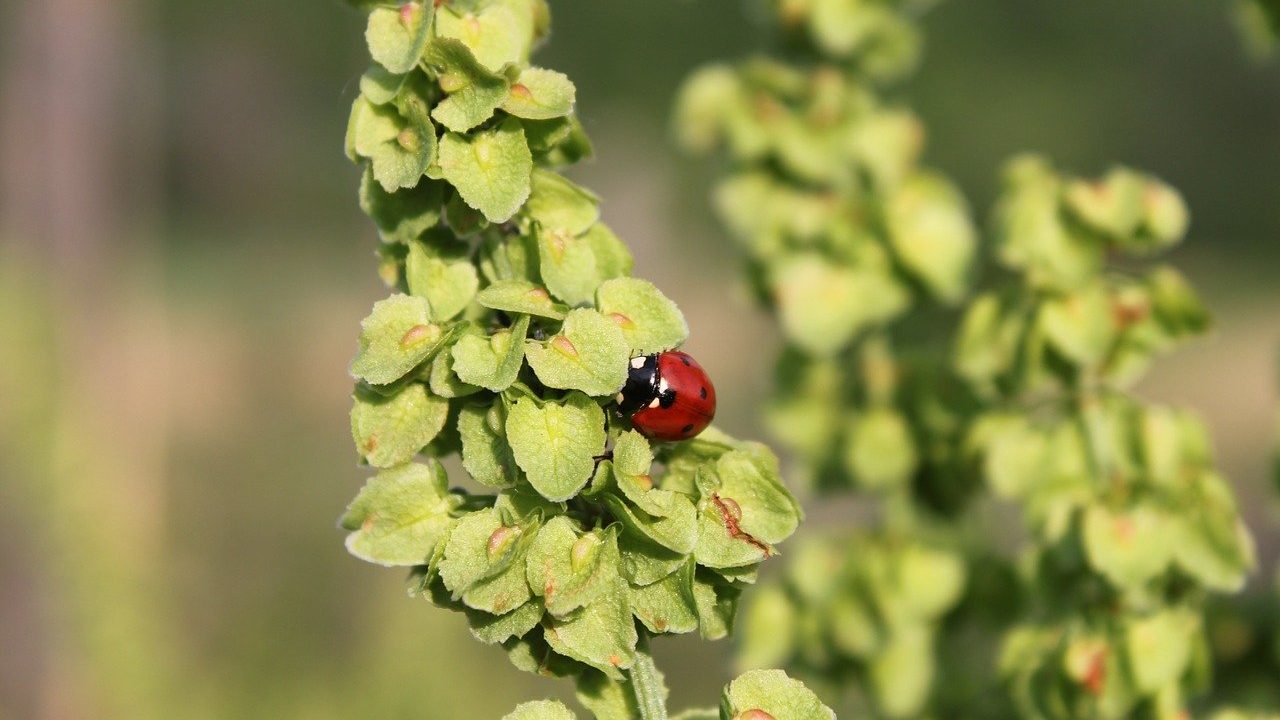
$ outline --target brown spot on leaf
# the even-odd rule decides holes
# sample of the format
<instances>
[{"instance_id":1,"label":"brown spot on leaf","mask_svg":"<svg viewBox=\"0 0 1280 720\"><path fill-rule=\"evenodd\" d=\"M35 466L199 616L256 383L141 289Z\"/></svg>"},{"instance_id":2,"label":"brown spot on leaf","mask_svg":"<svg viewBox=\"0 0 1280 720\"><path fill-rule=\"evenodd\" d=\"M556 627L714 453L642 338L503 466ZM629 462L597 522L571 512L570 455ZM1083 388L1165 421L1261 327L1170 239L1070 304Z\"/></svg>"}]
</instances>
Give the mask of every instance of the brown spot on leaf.
<instances>
[{"instance_id":1,"label":"brown spot on leaf","mask_svg":"<svg viewBox=\"0 0 1280 720\"><path fill-rule=\"evenodd\" d=\"M611 655L609 658L609 662L612 666L616 667L621 664L621 659L616 655Z\"/></svg>"},{"instance_id":2,"label":"brown spot on leaf","mask_svg":"<svg viewBox=\"0 0 1280 720\"><path fill-rule=\"evenodd\" d=\"M408 348L430 338L434 333L435 328L429 325L416 325L406 332L400 341L401 348Z\"/></svg>"},{"instance_id":3,"label":"brown spot on leaf","mask_svg":"<svg viewBox=\"0 0 1280 720\"><path fill-rule=\"evenodd\" d=\"M1103 691L1105 683L1107 660L1107 655L1105 647L1100 647L1089 659L1087 669L1082 684L1089 693L1098 697Z\"/></svg>"},{"instance_id":4,"label":"brown spot on leaf","mask_svg":"<svg viewBox=\"0 0 1280 720\"><path fill-rule=\"evenodd\" d=\"M574 358L578 357L578 352L574 344L566 337L562 335L558 335L551 340L551 346L561 353Z\"/></svg>"},{"instance_id":5,"label":"brown spot on leaf","mask_svg":"<svg viewBox=\"0 0 1280 720\"><path fill-rule=\"evenodd\" d=\"M636 481L643 489L648 490L652 489L654 486L654 482L652 476L648 474L644 474L636 476Z\"/></svg>"},{"instance_id":6,"label":"brown spot on leaf","mask_svg":"<svg viewBox=\"0 0 1280 720\"><path fill-rule=\"evenodd\" d=\"M773 556L773 549L767 544L754 537L741 529L740 524L742 513L740 505L731 498L722 498L717 494L712 494L711 498L718 511L725 526L730 536L748 543L762 551L766 557Z\"/></svg>"},{"instance_id":7,"label":"brown spot on leaf","mask_svg":"<svg viewBox=\"0 0 1280 720\"><path fill-rule=\"evenodd\" d=\"M378 440L376 435L370 435L366 440L363 446L365 453L368 454L374 452L378 446Z\"/></svg>"},{"instance_id":8,"label":"brown spot on leaf","mask_svg":"<svg viewBox=\"0 0 1280 720\"><path fill-rule=\"evenodd\" d=\"M774 716L760 709L751 709L738 714L734 720L775 720Z\"/></svg>"},{"instance_id":9,"label":"brown spot on leaf","mask_svg":"<svg viewBox=\"0 0 1280 720\"><path fill-rule=\"evenodd\" d=\"M633 327L634 323L629 317L624 314L615 312L608 315L609 319L616 323L619 326L625 328Z\"/></svg>"},{"instance_id":10,"label":"brown spot on leaf","mask_svg":"<svg viewBox=\"0 0 1280 720\"><path fill-rule=\"evenodd\" d=\"M532 94L528 87L520 83L517 83L511 86L510 94L525 100L532 99Z\"/></svg>"}]
</instances>

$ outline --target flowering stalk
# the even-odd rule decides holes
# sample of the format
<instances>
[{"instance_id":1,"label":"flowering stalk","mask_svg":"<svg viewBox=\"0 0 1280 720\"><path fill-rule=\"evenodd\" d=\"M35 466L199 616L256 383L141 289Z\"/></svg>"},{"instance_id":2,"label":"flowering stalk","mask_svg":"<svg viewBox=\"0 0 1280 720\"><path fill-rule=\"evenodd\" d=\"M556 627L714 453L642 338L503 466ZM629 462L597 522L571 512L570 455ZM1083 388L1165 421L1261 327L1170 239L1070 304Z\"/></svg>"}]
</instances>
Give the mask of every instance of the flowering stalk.
<instances>
[{"instance_id":1,"label":"flowering stalk","mask_svg":"<svg viewBox=\"0 0 1280 720\"><path fill-rule=\"evenodd\" d=\"M358 2L369 13L366 37L375 63L362 79L348 130L347 153L365 170L359 200L378 228L382 277L393 292L364 320L351 373L357 382L350 422L359 458L376 471L341 519L352 554L376 564L411 568L413 595L464 616L478 641L503 647L514 664L530 672L576 679L580 701L599 719L666 718L666 691L647 651L647 636L695 631L712 640L730 633L739 595L802 519L799 507L780 480L777 461L767 448L709 430L691 441L651 444L618 410L614 399L627 380L632 358L676 348L689 334L681 311L650 282L630 277L632 258L625 244L600 220L599 199L558 172L591 153L591 144L573 112L576 88L565 75L530 64L530 54L549 32L549 9L543 0L438 0L433 3ZM724 718L806 720L830 716L813 694L778 672L741 677L725 691ZM544 720L572 716L558 703L532 703L509 717ZM457 457L476 491L451 487L441 459Z\"/></svg>"}]
</instances>

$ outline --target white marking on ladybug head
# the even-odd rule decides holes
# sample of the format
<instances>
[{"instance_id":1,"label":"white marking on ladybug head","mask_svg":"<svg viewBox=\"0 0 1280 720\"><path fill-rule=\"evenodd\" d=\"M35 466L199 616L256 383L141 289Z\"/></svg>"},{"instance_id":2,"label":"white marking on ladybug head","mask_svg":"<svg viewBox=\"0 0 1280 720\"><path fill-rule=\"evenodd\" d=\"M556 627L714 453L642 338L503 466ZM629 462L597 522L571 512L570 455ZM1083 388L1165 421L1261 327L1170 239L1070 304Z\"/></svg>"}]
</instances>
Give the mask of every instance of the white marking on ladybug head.
<instances>
[{"instance_id":1,"label":"white marking on ladybug head","mask_svg":"<svg viewBox=\"0 0 1280 720\"><path fill-rule=\"evenodd\" d=\"M655 397L648 406L651 409L657 409L660 405L660 398Z\"/></svg>"},{"instance_id":2,"label":"white marking on ladybug head","mask_svg":"<svg viewBox=\"0 0 1280 720\"><path fill-rule=\"evenodd\" d=\"M660 395L665 395L669 390L669 385L666 379L662 378L659 383L658 391Z\"/></svg>"},{"instance_id":3,"label":"white marking on ladybug head","mask_svg":"<svg viewBox=\"0 0 1280 720\"><path fill-rule=\"evenodd\" d=\"M625 399L624 395L621 391L615 396L615 401L619 404L623 403Z\"/></svg>"},{"instance_id":4,"label":"white marking on ladybug head","mask_svg":"<svg viewBox=\"0 0 1280 720\"><path fill-rule=\"evenodd\" d=\"M635 369L640 369L644 367L646 361L646 357L640 356L642 357L636 357L631 360L631 367Z\"/></svg>"}]
</instances>

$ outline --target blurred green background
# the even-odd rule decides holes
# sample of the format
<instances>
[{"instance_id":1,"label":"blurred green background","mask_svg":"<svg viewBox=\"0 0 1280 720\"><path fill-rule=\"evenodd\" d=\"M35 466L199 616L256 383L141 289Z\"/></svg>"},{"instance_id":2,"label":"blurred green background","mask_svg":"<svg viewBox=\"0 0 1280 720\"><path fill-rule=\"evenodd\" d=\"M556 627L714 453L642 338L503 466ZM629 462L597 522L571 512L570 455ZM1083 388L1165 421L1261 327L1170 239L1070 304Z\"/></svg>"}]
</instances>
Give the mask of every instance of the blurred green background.
<instances>
[{"instance_id":1,"label":"blurred green background","mask_svg":"<svg viewBox=\"0 0 1280 720\"><path fill-rule=\"evenodd\" d=\"M400 577L347 557L334 521L365 476L350 448L346 365L354 351L358 321L384 292L375 273L375 232L356 207L357 173L340 152L346 117L364 61L361 17L335 0L20 0L0 5L0 718L497 718L522 699L567 693L568 687L519 673L494 649L474 643L458 618L405 599ZM930 128L929 161L960 180L979 216L986 215L1002 159L1020 150L1045 151L1070 170L1091 175L1118 160L1154 172L1183 190L1194 212L1193 241L1175 258L1202 287L1220 319L1214 338L1162 364L1141 390L1152 398L1194 405L1207 417L1261 547L1263 567L1250 592L1267 591L1280 539L1270 480L1280 324L1280 63L1251 62L1230 22L1229 3L1215 0L954 0L929 15L926 61L917 79L893 92L918 110ZM767 40L748 3L721 0L553 1L556 35L539 59L578 81L580 115L597 142L598 159L577 177L605 197L605 217L635 249L638 274L651 278L683 307L695 332L689 346L721 387L723 426L737 434L760 436L754 416L772 364L776 336L739 288L739 261L707 212L705 167L678 157L666 132L668 106L682 76L704 61L739 57ZM730 673L727 646L685 639L657 647L678 707L710 701Z\"/></svg>"}]
</instances>

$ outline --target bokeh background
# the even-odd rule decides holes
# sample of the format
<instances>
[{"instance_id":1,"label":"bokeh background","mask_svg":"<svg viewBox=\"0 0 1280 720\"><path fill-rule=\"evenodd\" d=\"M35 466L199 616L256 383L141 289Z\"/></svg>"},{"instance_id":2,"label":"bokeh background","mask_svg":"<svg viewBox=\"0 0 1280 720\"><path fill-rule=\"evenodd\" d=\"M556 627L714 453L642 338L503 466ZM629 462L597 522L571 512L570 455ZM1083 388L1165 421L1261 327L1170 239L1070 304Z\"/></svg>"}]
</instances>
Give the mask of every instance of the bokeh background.
<instances>
[{"instance_id":1,"label":"bokeh background","mask_svg":"<svg viewBox=\"0 0 1280 720\"><path fill-rule=\"evenodd\" d=\"M348 437L349 363L360 319L384 292L375 274L375 233L355 204L358 174L340 152L347 111L365 62L361 17L336 0L17 0L0 4L0 719L287 718L497 718L521 700L569 692L570 688L511 669L499 650L474 643L458 618L406 599L399 576L347 557L334 521L364 479ZM1153 398L1194 405L1207 418L1263 551L1263 568L1249 590L1261 599L1270 588L1280 531L1271 482L1280 309L1280 62L1256 62L1244 51L1225 0L959 0L941 5L927 20L928 50L921 74L896 92L919 111L930 128L929 161L960 181L980 218L990 205L1002 159L1022 149L1047 152L1072 171L1096 174L1117 160L1153 171L1184 191L1195 216L1192 241L1175 258L1203 289L1220 322L1213 338L1163 363L1140 390ZM605 216L637 253L637 274L651 278L683 307L695 332L689 346L722 388L722 424L738 435L761 436L754 414L767 383L777 338L739 288L739 262L707 212L705 167L680 158L669 139L666 113L681 77L704 61L740 57L766 39L747 4L722 0L556 0L555 38L538 60L576 79L581 117L597 142L597 160L576 175L605 198ZM658 644L677 707L710 701L731 672L727 646L681 639Z\"/></svg>"}]
</instances>

